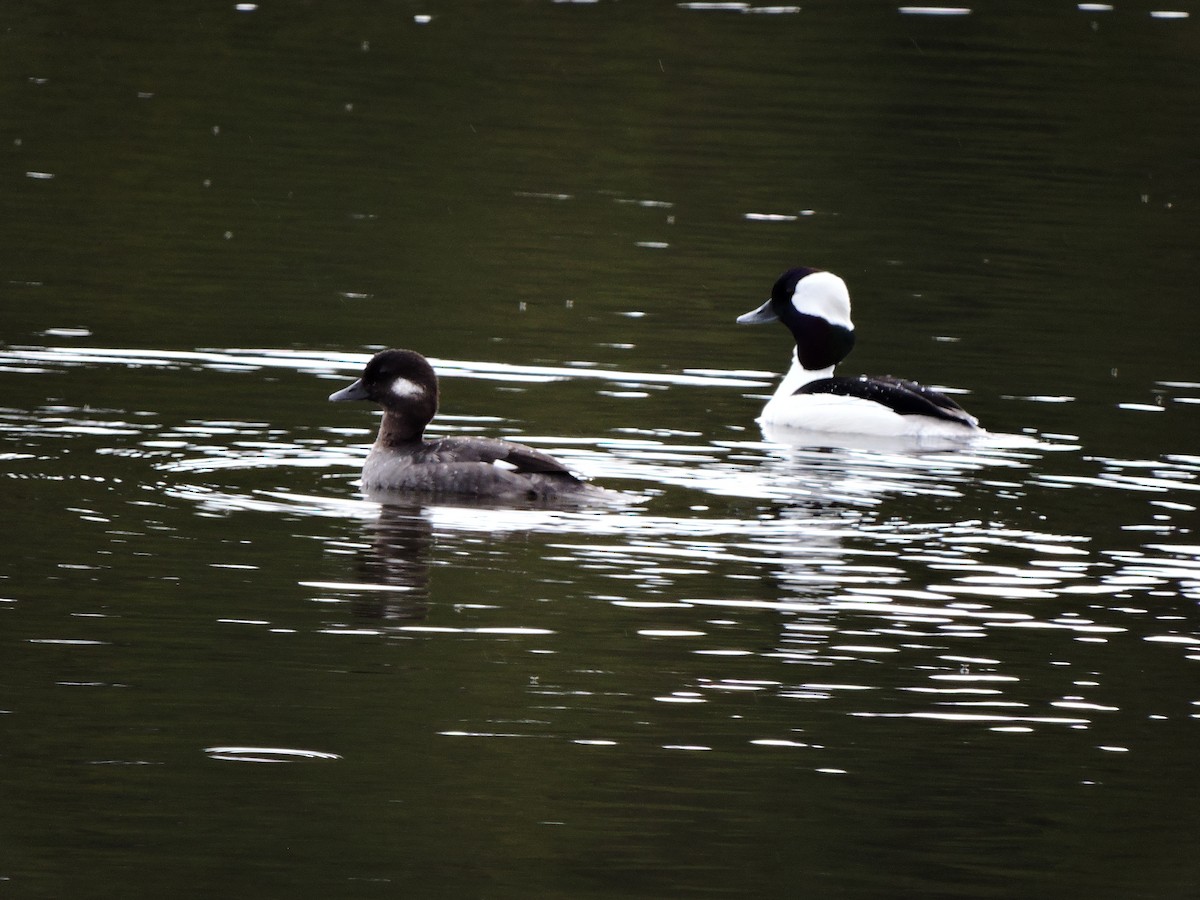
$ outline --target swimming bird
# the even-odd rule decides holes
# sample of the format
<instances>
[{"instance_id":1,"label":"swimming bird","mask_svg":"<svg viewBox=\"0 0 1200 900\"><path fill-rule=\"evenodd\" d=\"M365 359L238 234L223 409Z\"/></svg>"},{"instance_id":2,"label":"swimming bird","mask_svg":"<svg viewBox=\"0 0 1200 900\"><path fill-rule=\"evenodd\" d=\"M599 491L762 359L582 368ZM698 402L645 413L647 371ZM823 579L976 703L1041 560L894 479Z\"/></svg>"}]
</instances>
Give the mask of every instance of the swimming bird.
<instances>
[{"instance_id":1,"label":"swimming bird","mask_svg":"<svg viewBox=\"0 0 1200 900\"><path fill-rule=\"evenodd\" d=\"M330 401L371 400L384 408L379 433L362 468L363 489L451 494L487 498L549 500L594 490L553 457L527 446L498 439L470 436L426 440L423 432L436 413L439 398L438 379L431 364L420 354L410 350L390 349L377 353L367 364L359 380L329 396Z\"/></svg>"},{"instance_id":2,"label":"swimming bird","mask_svg":"<svg viewBox=\"0 0 1200 900\"><path fill-rule=\"evenodd\" d=\"M769 299L762 306L737 318L739 325L780 321L791 331L796 343L791 367L758 418L761 423L810 431L881 436L907 436L970 437L983 432L975 418L944 394L909 380L888 376L837 377L833 369L849 354L855 343L848 288L839 276L819 269L800 267L788 270L775 282Z\"/></svg>"}]
</instances>

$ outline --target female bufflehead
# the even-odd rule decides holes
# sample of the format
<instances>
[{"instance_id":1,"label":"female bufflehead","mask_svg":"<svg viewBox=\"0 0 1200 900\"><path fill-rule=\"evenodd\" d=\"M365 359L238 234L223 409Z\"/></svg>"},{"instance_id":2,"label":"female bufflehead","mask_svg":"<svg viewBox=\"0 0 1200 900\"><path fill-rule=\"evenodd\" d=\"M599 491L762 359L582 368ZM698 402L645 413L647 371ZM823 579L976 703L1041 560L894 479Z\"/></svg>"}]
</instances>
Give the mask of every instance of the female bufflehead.
<instances>
[{"instance_id":1,"label":"female bufflehead","mask_svg":"<svg viewBox=\"0 0 1200 900\"><path fill-rule=\"evenodd\" d=\"M738 317L738 324L756 324L779 320L788 327L797 342L791 367L759 418L761 423L814 431L883 436L912 436L967 437L982 433L977 420L946 395L910 381L888 376L833 377L834 367L850 353L855 341L847 287L841 278L829 272L802 267L789 270L776 281L769 300L755 310Z\"/></svg>"},{"instance_id":2,"label":"female bufflehead","mask_svg":"<svg viewBox=\"0 0 1200 900\"><path fill-rule=\"evenodd\" d=\"M551 456L521 444L483 437L450 437L426 441L422 434L436 412L438 401L438 378L429 362L415 351L392 349L379 352L368 362L361 377L351 385L328 396L330 401L369 400L382 405L384 413L377 438L363 466L362 485L366 489L444 493L493 498L549 500L591 489Z\"/></svg>"}]
</instances>

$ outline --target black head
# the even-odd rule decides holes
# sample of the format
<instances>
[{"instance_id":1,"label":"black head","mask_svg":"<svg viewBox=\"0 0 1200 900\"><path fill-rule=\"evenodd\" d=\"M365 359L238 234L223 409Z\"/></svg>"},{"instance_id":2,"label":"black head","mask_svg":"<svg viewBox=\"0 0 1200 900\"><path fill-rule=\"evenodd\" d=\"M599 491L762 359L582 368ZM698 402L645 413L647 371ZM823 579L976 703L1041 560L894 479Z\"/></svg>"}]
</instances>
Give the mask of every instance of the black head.
<instances>
[{"instance_id":1,"label":"black head","mask_svg":"<svg viewBox=\"0 0 1200 900\"><path fill-rule=\"evenodd\" d=\"M855 338L851 320L849 295L844 283L839 277L823 270L799 267L783 272L773 286L769 300L757 309L740 317L738 323L753 324L778 320L787 326L795 338L798 358L805 369L818 370L835 365L847 356L853 347Z\"/></svg>"},{"instance_id":2,"label":"black head","mask_svg":"<svg viewBox=\"0 0 1200 900\"><path fill-rule=\"evenodd\" d=\"M436 413L438 402L438 380L433 368L421 354L409 350L389 349L376 354L367 364L361 377L351 385L330 395L330 401L368 400L380 404L387 412L384 427L390 434L391 442L400 442L420 438L425 427Z\"/></svg>"},{"instance_id":3,"label":"black head","mask_svg":"<svg viewBox=\"0 0 1200 900\"><path fill-rule=\"evenodd\" d=\"M770 296L770 303L777 316L782 319L793 310L792 299L795 294L798 283L803 279L822 270L805 267L796 267L786 271L777 279L772 288Z\"/></svg>"}]
</instances>

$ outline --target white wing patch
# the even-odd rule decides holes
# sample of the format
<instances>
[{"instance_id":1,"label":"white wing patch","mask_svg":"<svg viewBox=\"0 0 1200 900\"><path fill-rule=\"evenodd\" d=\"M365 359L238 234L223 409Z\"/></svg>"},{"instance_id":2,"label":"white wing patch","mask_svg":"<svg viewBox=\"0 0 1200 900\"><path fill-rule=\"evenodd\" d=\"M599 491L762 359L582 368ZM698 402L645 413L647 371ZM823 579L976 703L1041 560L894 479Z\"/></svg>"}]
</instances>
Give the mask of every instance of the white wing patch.
<instances>
[{"instance_id":1,"label":"white wing patch","mask_svg":"<svg viewBox=\"0 0 1200 900\"><path fill-rule=\"evenodd\" d=\"M422 386L415 382L405 378L397 378L392 384L390 389L393 394L404 399L414 399L424 397L426 392Z\"/></svg>"},{"instance_id":2,"label":"white wing patch","mask_svg":"<svg viewBox=\"0 0 1200 900\"><path fill-rule=\"evenodd\" d=\"M493 465L500 469L508 471L516 471L518 467L512 463L502 459L493 460Z\"/></svg>"}]
</instances>

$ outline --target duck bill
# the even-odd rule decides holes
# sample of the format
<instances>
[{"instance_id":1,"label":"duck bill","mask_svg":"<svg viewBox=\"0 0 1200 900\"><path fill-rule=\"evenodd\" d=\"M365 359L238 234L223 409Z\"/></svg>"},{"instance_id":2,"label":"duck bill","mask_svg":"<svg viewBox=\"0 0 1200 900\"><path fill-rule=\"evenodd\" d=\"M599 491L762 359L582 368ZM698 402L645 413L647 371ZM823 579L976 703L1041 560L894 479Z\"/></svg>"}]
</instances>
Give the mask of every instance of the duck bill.
<instances>
[{"instance_id":1,"label":"duck bill","mask_svg":"<svg viewBox=\"0 0 1200 900\"><path fill-rule=\"evenodd\" d=\"M360 378L350 385L329 395L328 400L334 402L363 400L368 399L367 391Z\"/></svg>"},{"instance_id":2,"label":"duck bill","mask_svg":"<svg viewBox=\"0 0 1200 900\"><path fill-rule=\"evenodd\" d=\"M739 324L760 324L777 321L778 317L772 309L772 302L769 298L766 302L756 309L740 316L735 320Z\"/></svg>"}]
</instances>

